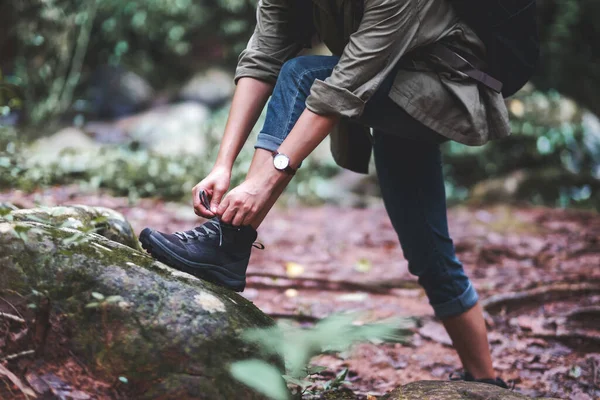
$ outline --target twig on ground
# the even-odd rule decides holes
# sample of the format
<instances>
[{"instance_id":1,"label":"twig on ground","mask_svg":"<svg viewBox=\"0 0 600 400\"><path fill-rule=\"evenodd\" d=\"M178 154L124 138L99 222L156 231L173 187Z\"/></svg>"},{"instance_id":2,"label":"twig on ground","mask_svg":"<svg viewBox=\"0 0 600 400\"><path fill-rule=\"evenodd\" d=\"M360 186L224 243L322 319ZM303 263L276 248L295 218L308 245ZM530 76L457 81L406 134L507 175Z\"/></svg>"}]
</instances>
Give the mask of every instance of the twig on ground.
<instances>
[{"instance_id":1,"label":"twig on ground","mask_svg":"<svg viewBox=\"0 0 600 400\"><path fill-rule=\"evenodd\" d=\"M295 320L301 322L306 322L315 323L321 320L321 318L315 317L316 316L297 314L275 313L267 313L267 315L274 319L290 319Z\"/></svg>"},{"instance_id":2,"label":"twig on ground","mask_svg":"<svg viewBox=\"0 0 600 400\"><path fill-rule=\"evenodd\" d=\"M377 282L365 283L337 280L330 280L318 278L304 277L292 277L277 274L257 272L248 274L249 278L255 277L277 279L284 281L293 282L288 284L278 284L274 285L258 282L253 282L253 287L276 287L281 289L303 287L316 289L333 288L329 290L348 291L360 291L374 293L386 293L393 289L416 289L421 288L415 280L396 280Z\"/></svg>"},{"instance_id":3,"label":"twig on ground","mask_svg":"<svg viewBox=\"0 0 600 400\"><path fill-rule=\"evenodd\" d=\"M576 284L562 283L555 284L543 286L528 290L494 295L482 301L482 305L485 310L491 313L499 311L504 308L508 308L513 305L516 308L529 307L541 303L586 295L590 293L600 293L600 283L580 283Z\"/></svg>"},{"instance_id":4,"label":"twig on ground","mask_svg":"<svg viewBox=\"0 0 600 400\"><path fill-rule=\"evenodd\" d=\"M17 322L22 323L26 323L26 321L24 319L14 315L2 312L0 312L0 317L11 320Z\"/></svg>"},{"instance_id":5,"label":"twig on ground","mask_svg":"<svg viewBox=\"0 0 600 400\"><path fill-rule=\"evenodd\" d=\"M37 347L36 349L36 353L39 357L43 353L46 342L46 339L51 326L50 323L50 314L51 306L49 298L43 298L39 303L38 310L35 321L35 329L34 333L35 343Z\"/></svg>"},{"instance_id":6,"label":"twig on ground","mask_svg":"<svg viewBox=\"0 0 600 400\"><path fill-rule=\"evenodd\" d=\"M30 396L37 399L35 392L30 388L25 385L20 379L4 366L0 364L0 375L6 376L14 385L18 387L21 392L27 397Z\"/></svg>"},{"instance_id":7,"label":"twig on ground","mask_svg":"<svg viewBox=\"0 0 600 400\"><path fill-rule=\"evenodd\" d=\"M14 310L17 315L24 319L23 315L18 311L18 310L11 302L4 298L5 297L0 296L0 300L4 301L7 304ZM22 297L21 295L11 290L10 291L15 293ZM9 291L8 288L7 291Z\"/></svg>"},{"instance_id":8,"label":"twig on ground","mask_svg":"<svg viewBox=\"0 0 600 400\"><path fill-rule=\"evenodd\" d=\"M0 361L7 361L12 360L17 358L35 353L35 350L28 350L18 353L9 355L1 359L3 360Z\"/></svg>"},{"instance_id":9,"label":"twig on ground","mask_svg":"<svg viewBox=\"0 0 600 400\"><path fill-rule=\"evenodd\" d=\"M590 254L593 255L600 253L600 246L596 245L590 245L589 247L585 247L583 248L567 254L567 259L571 259Z\"/></svg>"},{"instance_id":10,"label":"twig on ground","mask_svg":"<svg viewBox=\"0 0 600 400\"><path fill-rule=\"evenodd\" d=\"M585 332L581 332L576 331L572 332L548 332L538 333L530 335L530 337L540 338L547 340L555 340L563 342L569 342L580 341L584 342L584 345L594 346L594 348L600 348L600 335L595 335Z\"/></svg>"},{"instance_id":11,"label":"twig on ground","mask_svg":"<svg viewBox=\"0 0 600 400\"><path fill-rule=\"evenodd\" d=\"M597 364L595 359L593 358L589 358L590 361L592 369L592 382L595 387L600 387L598 380L599 365Z\"/></svg>"}]
</instances>

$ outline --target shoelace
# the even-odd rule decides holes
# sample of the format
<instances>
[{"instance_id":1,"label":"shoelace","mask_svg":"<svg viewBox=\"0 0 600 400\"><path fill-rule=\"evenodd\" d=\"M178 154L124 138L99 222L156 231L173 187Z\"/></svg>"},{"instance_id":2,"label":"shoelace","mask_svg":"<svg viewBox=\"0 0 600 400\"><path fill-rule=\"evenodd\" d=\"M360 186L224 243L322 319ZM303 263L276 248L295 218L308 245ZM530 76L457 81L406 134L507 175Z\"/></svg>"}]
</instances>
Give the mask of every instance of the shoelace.
<instances>
[{"instance_id":1,"label":"shoelace","mask_svg":"<svg viewBox=\"0 0 600 400\"><path fill-rule=\"evenodd\" d=\"M223 245L222 244L222 231L219 223L213 224L219 227L218 232L211 229L205 224L197 227L191 230L185 231L178 231L173 234L179 237L181 240L186 241L191 240L195 240L202 236L205 237L211 234L215 234L219 233L220 239L219 246Z\"/></svg>"},{"instance_id":2,"label":"shoelace","mask_svg":"<svg viewBox=\"0 0 600 400\"><path fill-rule=\"evenodd\" d=\"M218 233L208 227L207 228L208 223L197 227L191 230L185 231L178 231L173 233L182 240L187 241L191 239L194 240L201 236L206 237L212 234ZM218 227L219 239L219 247L221 247L223 242L223 234L221 222L219 217L214 217L209 223L215 221L212 225ZM201 203L206 209L210 209L210 202L207 195L205 191L201 190L199 196ZM261 250L265 248L263 244L259 242L255 242L252 246ZM238 231L242 228L236 228Z\"/></svg>"},{"instance_id":3,"label":"shoelace","mask_svg":"<svg viewBox=\"0 0 600 400\"><path fill-rule=\"evenodd\" d=\"M198 239L201 236L206 237L212 234L217 234L217 232L207 227L208 223L197 227L191 230L185 231L178 231L173 234L178 237L182 240L187 241L191 239L194 240ZM215 221L212 225L218 227L219 239L219 247L221 247L223 242L223 236L221 222L219 217L214 217L209 223ZM210 210L210 203L207 196L206 192L201 190L199 196L201 203L206 209Z\"/></svg>"}]
</instances>

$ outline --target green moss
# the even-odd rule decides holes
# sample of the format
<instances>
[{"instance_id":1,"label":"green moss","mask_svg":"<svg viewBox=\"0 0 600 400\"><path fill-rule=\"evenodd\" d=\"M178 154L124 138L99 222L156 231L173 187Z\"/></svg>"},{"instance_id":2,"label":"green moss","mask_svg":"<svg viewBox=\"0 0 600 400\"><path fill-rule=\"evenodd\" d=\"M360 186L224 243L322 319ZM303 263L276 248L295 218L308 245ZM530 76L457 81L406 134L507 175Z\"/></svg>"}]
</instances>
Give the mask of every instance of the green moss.
<instances>
[{"instance_id":1,"label":"green moss","mask_svg":"<svg viewBox=\"0 0 600 400\"><path fill-rule=\"evenodd\" d=\"M503 389L496 386L487 384L470 382L432 381L416 381L398 388L388 395L383 398L386 400L478 400L482 399L495 400L530 400L532 398L507 389Z\"/></svg>"},{"instance_id":2,"label":"green moss","mask_svg":"<svg viewBox=\"0 0 600 400\"><path fill-rule=\"evenodd\" d=\"M139 242L131 226L121 214L113 210L102 207L93 207L81 205L46 208L46 207L11 211L9 215L4 217L5 220L9 219L12 221L29 221L57 227L76 229L84 233L96 233L111 240L128 246L135 249L141 249Z\"/></svg>"},{"instance_id":3,"label":"green moss","mask_svg":"<svg viewBox=\"0 0 600 400\"><path fill-rule=\"evenodd\" d=\"M205 398L200 394L213 391L217 394L214 398L259 398L230 378L227 366L230 362L249 357L260 357L257 349L244 343L240 337L241 332L249 328L271 326L274 322L245 299L237 294L163 266L145 254L95 234L84 235L84 240L69 243L68 239L77 231L29 222L0 223L0 251L4 274L0 275L0 290L17 287L23 293L30 293L34 288L50 298L54 313L59 312L67 316L74 333L71 342L72 349L97 372L115 381L119 376L126 376L132 384L134 398L139 398L141 389L159 392L181 377L190 377L188 386L180 389L196 395L187 398ZM92 297L91 292L99 292L106 297L120 295L124 300L109 304ZM26 234L25 241L8 230L18 225L32 228ZM93 309L85 306L91 303L97 303Z\"/></svg>"}]
</instances>

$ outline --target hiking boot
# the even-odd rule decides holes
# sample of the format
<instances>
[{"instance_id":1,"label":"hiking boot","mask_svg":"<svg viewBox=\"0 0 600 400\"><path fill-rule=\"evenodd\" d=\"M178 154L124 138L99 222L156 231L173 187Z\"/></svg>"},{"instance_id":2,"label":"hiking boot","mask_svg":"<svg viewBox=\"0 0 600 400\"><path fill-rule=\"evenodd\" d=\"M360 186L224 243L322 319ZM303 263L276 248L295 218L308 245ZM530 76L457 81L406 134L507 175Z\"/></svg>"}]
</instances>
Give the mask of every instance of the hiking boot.
<instances>
[{"instance_id":1,"label":"hiking boot","mask_svg":"<svg viewBox=\"0 0 600 400\"><path fill-rule=\"evenodd\" d=\"M513 380L512 384L511 388L505 381L498 377L494 379L475 379L472 374L467 371L462 372L455 372L451 373L449 379L452 381L459 381L476 382L489 384L497 386L506 389L514 390L515 385Z\"/></svg>"},{"instance_id":2,"label":"hiking boot","mask_svg":"<svg viewBox=\"0 0 600 400\"><path fill-rule=\"evenodd\" d=\"M246 280L246 272L252 247L265 248L254 243L258 233L250 226L237 227L221 222L218 218L214 218L189 231L168 234L147 228L142 231L139 238L143 248L158 260L174 268L238 292L244 291Z\"/></svg>"}]
</instances>

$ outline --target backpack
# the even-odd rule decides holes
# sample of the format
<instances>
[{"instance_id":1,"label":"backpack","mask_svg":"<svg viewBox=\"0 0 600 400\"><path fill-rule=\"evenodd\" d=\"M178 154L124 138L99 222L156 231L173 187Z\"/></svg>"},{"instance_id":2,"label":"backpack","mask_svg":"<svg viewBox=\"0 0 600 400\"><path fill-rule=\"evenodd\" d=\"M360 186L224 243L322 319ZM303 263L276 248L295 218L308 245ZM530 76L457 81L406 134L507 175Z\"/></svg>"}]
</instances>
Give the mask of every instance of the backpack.
<instances>
[{"instance_id":1,"label":"backpack","mask_svg":"<svg viewBox=\"0 0 600 400\"><path fill-rule=\"evenodd\" d=\"M485 59L487 66L486 73L502 83L501 90L503 97L509 97L523 87L533 74L538 63L540 47L536 19L536 0L450 0L456 11L470 27L474 30L484 43L487 50Z\"/></svg>"}]
</instances>

